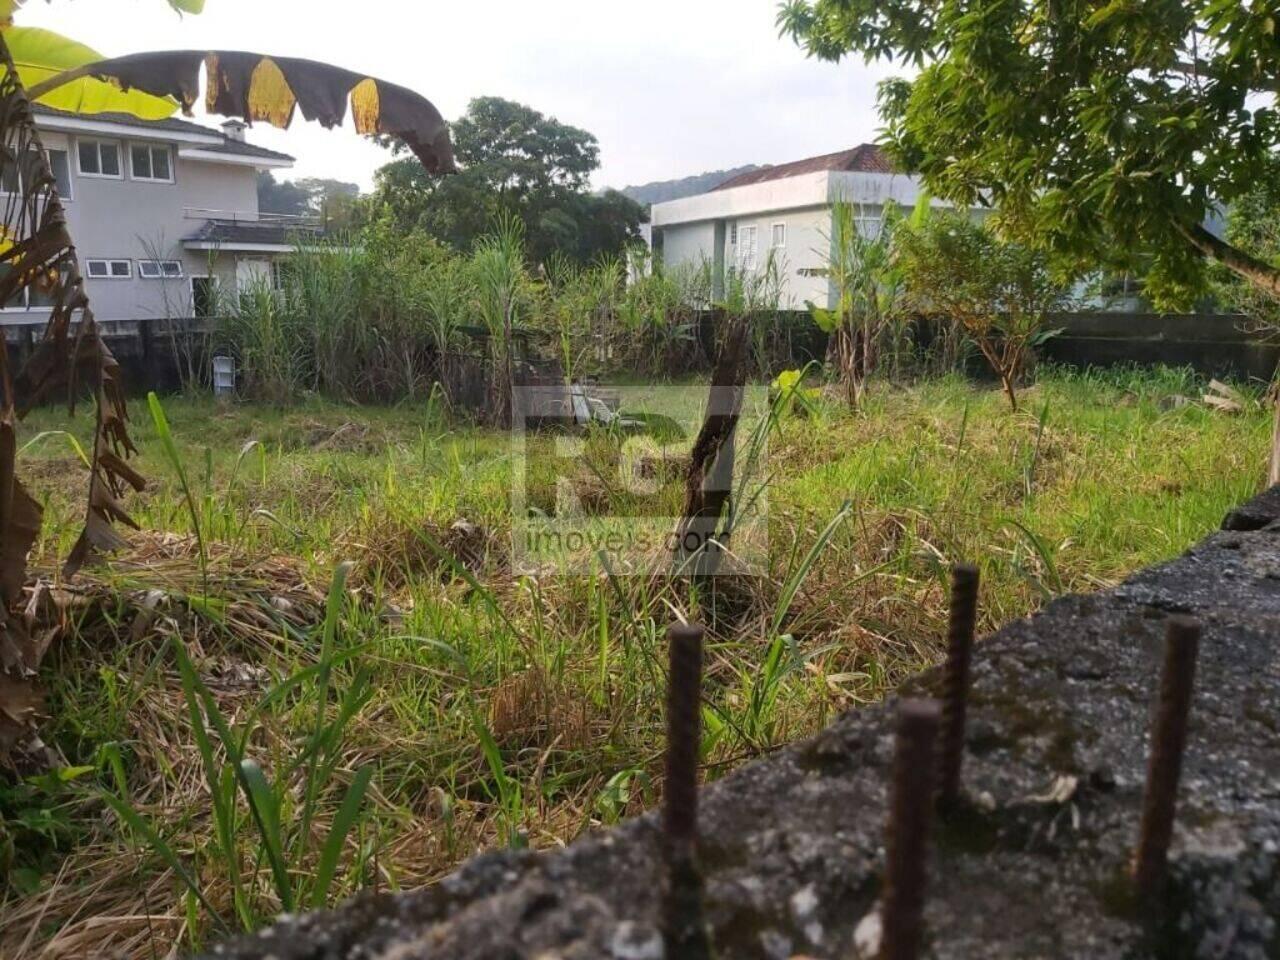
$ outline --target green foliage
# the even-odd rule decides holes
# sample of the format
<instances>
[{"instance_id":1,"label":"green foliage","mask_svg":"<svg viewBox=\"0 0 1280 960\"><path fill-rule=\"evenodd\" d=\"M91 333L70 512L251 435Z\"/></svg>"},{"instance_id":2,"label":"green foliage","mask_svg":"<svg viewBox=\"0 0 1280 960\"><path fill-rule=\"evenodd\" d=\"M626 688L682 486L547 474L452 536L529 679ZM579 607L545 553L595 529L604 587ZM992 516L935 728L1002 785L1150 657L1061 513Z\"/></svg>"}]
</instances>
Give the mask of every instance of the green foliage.
<instances>
[{"instance_id":1,"label":"green foliage","mask_svg":"<svg viewBox=\"0 0 1280 960\"><path fill-rule=\"evenodd\" d=\"M978 223L962 212L942 211L902 226L896 240L896 260L904 285L906 303L915 311L958 326L977 346L1001 380L1011 404L1016 408L1015 390L1029 363L1031 349L1042 339L1045 315L1065 302L1065 289L1051 276L1043 257L1025 246L1000 239L987 225Z\"/></svg>"},{"instance_id":2,"label":"green foliage","mask_svg":"<svg viewBox=\"0 0 1280 960\"><path fill-rule=\"evenodd\" d=\"M20 779L0 780L0 879L0 891L21 896L33 893L38 889L41 877L56 861L56 855L70 848L79 832L74 821L74 782L95 770L92 766L58 767L45 773Z\"/></svg>"},{"instance_id":3,"label":"green foliage","mask_svg":"<svg viewBox=\"0 0 1280 960\"><path fill-rule=\"evenodd\" d=\"M422 233L402 234L390 218L379 218L348 239L302 244L275 278L260 277L245 285L235 299L221 294L213 312L220 317L219 346L238 357L241 391L252 398L293 405L312 392L343 399L387 401L436 397L449 406L485 407L492 422L502 422L511 380L521 360L520 342L527 338L532 359L558 361L565 378L625 370L629 375L672 376L706 364L699 336L699 314L710 306L710 266L665 271L638 248L624 259L603 256L587 267L565 256L552 256L544 272L531 270L522 220L502 213L468 255L460 255ZM766 310L762 284L751 278L736 285L738 307L755 310L762 339L777 328L777 313ZM784 343L774 348L775 364L790 358ZM484 382L488 396L483 404L475 385Z\"/></svg>"},{"instance_id":4,"label":"green foliage","mask_svg":"<svg viewBox=\"0 0 1280 960\"><path fill-rule=\"evenodd\" d=\"M243 759L257 763L267 787L253 802L278 838L298 910L370 887L413 890L430 884L474 852L513 842L547 849L654 803L663 726L663 631L675 616L702 617L679 585L644 576L512 578L506 553L466 565L451 551L450 524L464 517L499 543L508 539L514 466L508 434L460 422L445 434L423 406L369 407L308 397L296 408L173 397L164 414L211 542L208 600L202 598L187 500L149 417L135 423L141 469L156 484L127 505L145 530L171 530L178 538L138 536L165 551L151 568L132 552L82 573L76 592L103 598L92 614L73 614L48 663L50 716L43 739L75 765L96 768L56 791L8 779L0 790L0 848L17 851L9 883L35 895L10 897L0 914L0 949L16 955L35 914L43 916L27 954L87 917L118 917L141 901L153 916L188 917L189 941L181 922L83 925L82 953L201 951L225 925L237 930L275 916L285 899L243 783ZM1093 589L1184 551L1263 482L1270 414L1253 406L1231 417L1190 402L1206 385L1188 370L1067 371L1040 366L1026 414L1002 415L1000 393L954 376L868 393L859 413L819 396L808 413L769 422L770 570L745 593L734 591L709 632L702 754L706 778L719 777L750 756L820 729L839 711L875 699L939 656L946 627L945 571L951 559L982 559L984 633L1063 592ZM77 455L58 441L25 445L43 431L68 428L84 445L93 427L47 407L20 426L21 468L43 476L72 473ZM83 516L81 483L53 485L36 563L64 554ZM356 424L371 442L318 448L307 438ZM136 627L159 574L164 592L149 630ZM343 586L333 589L333 557L361 557ZM307 601L329 585L327 613ZM195 670L185 683L175 639Z\"/></svg>"},{"instance_id":5,"label":"green foliage","mask_svg":"<svg viewBox=\"0 0 1280 960\"><path fill-rule=\"evenodd\" d=\"M1265 176L1280 139L1280 116L1271 99L1250 94L1274 89L1280 57L1273 6L1212 0L1138 2L1099 0L1065 7L1048 0L978 4L957 0L788 0L780 6L779 26L813 55L834 61L849 53L918 67L914 79L893 79L882 86L880 105L892 149L906 168L919 171L936 194L964 207L991 204L1009 234L1050 255L1053 269L1063 276L1101 267L1115 273L1147 269L1147 292L1162 306L1184 306L1208 287L1203 253L1232 260L1232 249L1215 248L1200 227L1220 206L1234 204ZM1278 287L1276 271L1236 261L1231 267L1264 285Z\"/></svg>"},{"instance_id":6,"label":"green foliage","mask_svg":"<svg viewBox=\"0 0 1280 960\"><path fill-rule=\"evenodd\" d=\"M358 184L327 178L301 178L293 180L277 181L270 170L258 172L257 191L260 211L267 213L316 218L329 230L346 231L356 226L361 209Z\"/></svg>"},{"instance_id":7,"label":"green foliage","mask_svg":"<svg viewBox=\"0 0 1280 960\"><path fill-rule=\"evenodd\" d=\"M221 873L231 893L236 925L249 931L278 911L264 896L257 879L264 862L278 908L289 912L303 905L320 909L333 898L339 860L364 818L363 804L374 769L361 766L351 776L319 845L313 825L326 795L335 791L348 726L371 696L368 671L358 669L330 715L330 691L335 667L354 658L356 649L338 647L349 564L340 564L334 574L323 624L318 662L276 685L238 722L222 714L212 691L201 678L181 639L175 638L171 646L177 664L191 735L198 750L213 821L213 842L197 856ZM248 752L259 723L270 707L311 686L316 717L310 733L298 746L296 756L279 759L274 777ZM213 906L202 883L203 875L126 796L104 793L101 798L174 872L215 923L227 930L234 925Z\"/></svg>"},{"instance_id":8,"label":"green foliage","mask_svg":"<svg viewBox=\"0 0 1280 960\"><path fill-rule=\"evenodd\" d=\"M1272 159L1268 172L1231 207L1228 213L1226 236L1231 243L1258 259L1280 269L1280 160ZM1247 314L1253 330L1274 340L1280 333L1280 293L1248 282L1226 270L1218 270L1216 293L1223 306Z\"/></svg>"},{"instance_id":9,"label":"green foliage","mask_svg":"<svg viewBox=\"0 0 1280 960\"><path fill-rule=\"evenodd\" d=\"M899 372L906 316L901 308L901 271L893 252L893 234L901 218L896 205L889 203L869 218L860 207L840 200L832 207L832 228L825 272L836 299L836 307L828 309L808 304L811 315L819 328L833 336L833 347L849 405L856 406L866 383L876 369L882 349L889 348L894 374ZM863 226L868 222L875 223L871 229Z\"/></svg>"},{"instance_id":10,"label":"green foliage","mask_svg":"<svg viewBox=\"0 0 1280 960\"><path fill-rule=\"evenodd\" d=\"M583 265L603 256L621 257L639 238L639 226L647 216L641 206L615 190L596 195L589 190L589 178L599 165L599 146L594 136L521 104L495 97L472 99L466 114L451 125L460 173L446 177L431 177L412 158L397 160L379 170L373 208L386 210L402 230L418 229L457 250L467 252L489 232L498 215L513 215L523 223L530 262L547 263L555 253Z\"/></svg>"},{"instance_id":11,"label":"green foliage","mask_svg":"<svg viewBox=\"0 0 1280 960\"><path fill-rule=\"evenodd\" d=\"M488 414L494 424L509 425L515 376L515 334L528 314L531 300L537 296L537 290L526 269L523 223L513 215L505 214L499 217L494 231L480 240L470 258L470 268L475 281L476 310L485 328L490 368Z\"/></svg>"}]
</instances>

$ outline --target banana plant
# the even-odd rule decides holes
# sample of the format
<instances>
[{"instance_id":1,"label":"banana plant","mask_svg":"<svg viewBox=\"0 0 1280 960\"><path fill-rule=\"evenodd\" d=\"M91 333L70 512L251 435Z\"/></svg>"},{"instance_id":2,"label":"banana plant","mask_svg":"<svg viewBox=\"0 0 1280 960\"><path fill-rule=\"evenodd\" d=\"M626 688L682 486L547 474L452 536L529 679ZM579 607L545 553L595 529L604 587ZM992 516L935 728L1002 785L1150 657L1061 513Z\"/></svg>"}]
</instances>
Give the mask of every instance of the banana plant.
<instances>
[{"instance_id":1,"label":"banana plant","mask_svg":"<svg viewBox=\"0 0 1280 960\"><path fill-rule=\"evenodd\" d=\"M16 477L16 424L29 408L64 389L71 405L85 389L93 393L96 415L84 528L63 570L69 577L94 554L124 545L113 524L134 525L120 502L127 488L142 489L145 479L126 461L136 451L127 431L127 410L119 366L99 335L54 177L33 119L32 102L76 112L118 111L153 120L181 110L190 115L200 91L200 71L206 72L206 112L288 128L297 112L329 128L342 124L349 110L357 133L390 137L408 147L432 174L453 172L453 151L447 125L434 105L414 91L379 79L314 61L235 51L171 51L103 59L91 48L53 32L13 24L24 0L0 0L0 163L16 166L21 189L0 200L0 303L8 302L26 287L39 287L54 304L43 336L20 372L10 372L6 351L0 349L0 644L0 760L29 729L41 700L32 682L43 651L28 636L22 618L12 615L23 595L27 556L41 526L41 507ZM200 13L204 0L168 0L178 12Z\"/></svg>"}]
</instances>

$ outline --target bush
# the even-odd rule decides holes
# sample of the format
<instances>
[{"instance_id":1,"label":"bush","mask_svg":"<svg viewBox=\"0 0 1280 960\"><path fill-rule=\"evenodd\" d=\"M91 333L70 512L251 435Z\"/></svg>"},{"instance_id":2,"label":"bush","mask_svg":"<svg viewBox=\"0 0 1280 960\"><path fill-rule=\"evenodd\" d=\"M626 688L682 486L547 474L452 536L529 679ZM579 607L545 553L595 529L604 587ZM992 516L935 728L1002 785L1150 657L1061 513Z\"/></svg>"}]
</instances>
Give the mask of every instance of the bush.
<instances>
[{"instance_id":1,"label":"bush","mask_svg":"<svg viewBox=\"0 0 1280 960\"><path fill-rule=\"evenodd\" d=\"M1034 346L1043 338L1045 315L1062 306L1067 296L1064 286L1051 276L1042 257L1022 245L1003 241L984 225L959 212L944 211L903 224L896 237L897 259L903 273L907 303L921 314L938 317L962 330L975 344L999 378L1012 407L1017 408L1016 389L1026 371Z\"/></svg>"}]
</instances>

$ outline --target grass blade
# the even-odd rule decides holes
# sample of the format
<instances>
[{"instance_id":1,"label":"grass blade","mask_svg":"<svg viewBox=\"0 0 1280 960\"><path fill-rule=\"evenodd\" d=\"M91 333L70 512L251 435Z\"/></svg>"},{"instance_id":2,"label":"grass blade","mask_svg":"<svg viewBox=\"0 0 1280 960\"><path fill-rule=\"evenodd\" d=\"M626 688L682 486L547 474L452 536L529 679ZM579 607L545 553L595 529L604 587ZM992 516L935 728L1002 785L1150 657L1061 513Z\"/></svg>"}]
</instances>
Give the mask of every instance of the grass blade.
<instances>
[{"instance_id":1,"label":"grass blade","mask_svg":"<svg viewBox=\"0 0 1280 960\"><path fill-rule=\"evenodd\" d=\"M346 793L323 846L316 869L311 901L312 909L319 909L325 906L340 855L348 835L359 819L362 804L373 774L373 767L367 765L359 770Z\"/></svg>"},{"instance_id":2,"label":"grass blade","mask_svg":"<svg viewBox=\"0 0 1280 960\"><path fill-rule=\"evenodd\" d=\"M292 912L295 908L295 902L287 865L285 861L281 837L278 802L260 766L252 759L244 759L239 765L241 779L251 811L260 833L277 892L284 910Z\"/></svg>"}]
</instances>

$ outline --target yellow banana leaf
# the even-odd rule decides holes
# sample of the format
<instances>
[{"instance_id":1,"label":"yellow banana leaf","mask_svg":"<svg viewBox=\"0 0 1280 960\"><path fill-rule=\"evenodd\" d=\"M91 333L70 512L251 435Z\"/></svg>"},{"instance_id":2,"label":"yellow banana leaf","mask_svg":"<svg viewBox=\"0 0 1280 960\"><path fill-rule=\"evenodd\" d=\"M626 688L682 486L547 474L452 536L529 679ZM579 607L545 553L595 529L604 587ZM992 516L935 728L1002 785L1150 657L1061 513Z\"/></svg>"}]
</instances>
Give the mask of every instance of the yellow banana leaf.
<instances>
[{"instance_id":1,"label":"yellow banana leaf","mask_svg":"<svg viewBox=\"0 0 1280 960\"><path fill-rule=\"evenodd\" d=\"M179 106L173 98L152 95L139 90L125 90L111 81L85 76L71 81L38 98L38 102L51 107L78 113L123 112L148 120L170 117ZM88 46L51 31L38 28L12 26L4 30L3 37L9 48L24 87L30 88L67 70L100 60L102 56ZM10 3L14 0L0 0L0 4Z\"/></svg>"}]
</instances>

